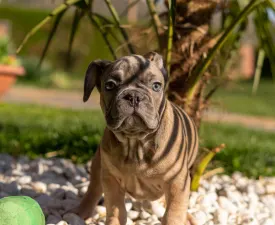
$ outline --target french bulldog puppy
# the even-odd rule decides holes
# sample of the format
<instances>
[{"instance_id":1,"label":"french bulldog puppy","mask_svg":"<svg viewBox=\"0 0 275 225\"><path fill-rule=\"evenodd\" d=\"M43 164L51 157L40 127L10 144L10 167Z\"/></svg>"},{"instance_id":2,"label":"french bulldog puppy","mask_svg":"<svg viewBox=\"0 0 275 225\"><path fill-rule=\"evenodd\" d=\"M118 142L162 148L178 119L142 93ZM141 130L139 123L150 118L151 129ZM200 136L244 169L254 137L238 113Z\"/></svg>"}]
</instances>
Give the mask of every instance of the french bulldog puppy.
<instances>
[{"instance_id":1,"label":"french bulldog puppy","mask_svg":"<svg viewBox=\"0 0 275 225\"><path fill-rule=\"evenodd\" d=\"M165 95L165 89L168 79L161 55L154 52L150 52L144 56L138 55L125 56L115 61L97 60L90 63L86 73L84 85L84 103L88 100L92 91L96 86L100 94L100 104L106 120L106 127L99 147L92 161L89 188L77 211L82 218L90 217L103 192L107 211L106 225L126 225L127 215L124 200L126 193L137 199L153 201L165 195L167 209L161 221L162 225L180 225L187 224L187 213L190 190L190 170L195 160L198 149L198 136L195 124L183 110L168 100Z\"/></svg>"}]
</instances>

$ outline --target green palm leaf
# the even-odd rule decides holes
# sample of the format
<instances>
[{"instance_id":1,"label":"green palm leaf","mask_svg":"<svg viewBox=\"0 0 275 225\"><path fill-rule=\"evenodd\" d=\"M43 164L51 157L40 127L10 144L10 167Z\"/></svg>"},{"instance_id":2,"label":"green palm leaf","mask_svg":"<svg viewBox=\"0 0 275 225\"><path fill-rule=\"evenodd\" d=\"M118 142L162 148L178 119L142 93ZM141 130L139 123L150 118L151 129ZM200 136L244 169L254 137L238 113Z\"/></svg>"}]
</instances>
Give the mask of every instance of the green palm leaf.
<instances>
[{"instance_id":1,"label":"green palm leaf","mask_svg":"<svg viewBox=\"0 0 275 225\"><path fill-rule=\"evenodd\" d=\"M127 33L123 28L120 23L120 19L115 8L113 6L110 0L105 0L105 2L108 8L111 13L115 23L117 27L120 31L127 44L129 51L131 54L135 54L135 52L133 46L132 46L128 37L128 34Z\"/></svg>"},{"instance_id":2,"label":"green palm leaf","mask_svg":"<svg viewBox=\"0 0 275 225\"><path fill-rule=\"evenodd\" d=\"M98 22L98 18L94 15L92 14L94 13L89 13L88 16L90 20L92 25L99 31L102 36L103 39L108 47L110 52L115 60L116 58L117 60L117 57L114 49L113 48L113 47L107 36L108 36L108 32L107 34L106 29L103 29L99 21Z\"/></svg>"},{"instance_id":3,"label":"green palm leaf","mask_svg":"<svg viewBox=\"0 0 275 225\"><path fill-rule=\"evenodd\" d=\"M83 0L67 0L67 1L56 8L44 19L31 30L25 37L22 42L19 46L17 50L17 52L18 54L29 39L31 37L37 32L47 23L54 17L62 13L68 9L70 7L74 5Z\"/></svg>"},{"instance_id":4,"label":"green palm leaf","mask_svg":"<svg viewBox=\"0 0 275 225\"><path fill-rule=\"evenodd\" d=\"M39 63L38 67L40 67L45 57L50 45L53 38L55 34L59 24L61 20L61 19L66 11L63 11L63 12L57 15L56 17L53 25L49 35L45 46L42 53Z\"/></svg>"},{"instance_id":5,"label":"green palm leaf","mask_svg":"<svg viewBox=\"0 0 275 225\"><path fill-rule=\"evenodd\" d=\"M170 76L171 58L172 53L173 41L174 28L175 20L176 0L170 0L168 1L169 5L169 21L168 34L167 49L166 60L166 64L168 75L169 76ZM167 87L169 86L168 84Z\"/></svg>"},{"instance_id":6,"label":"green palm leaf","mask_svg":"<svg viewBox=\"0 0 275 225\"><path fill-rule=\"evenodd\" d=\"M70 62L71 54L73 42L79 26L79 23L81 19L84 15L84 11L80 9L77 8L75 11L74 18L73 17L72 27L69 40L69 43L67 55L67 66Z\"/></svg>"},{"instance_id":7,"label":"green palm leaf","mask_svg":"<svg viewBox=\"0 0 275 225\"><path fill-rule=\"evenodd\" d=\"M196 84L197 86L198 82L204 73L205 73L212 61L217 52L221 49L232 33L237 26L258 6L264 2L263 0L252 0L240 13L237 17L232 23L224 32L223 34L217 42L215 46L211 49L208 55L202 62L199 66L196 67L194 71L190 77L187 81L187 86L189 89L187 96L187 99L190 100L194 94L196 89Z\"/></svg>"}]
</instances>

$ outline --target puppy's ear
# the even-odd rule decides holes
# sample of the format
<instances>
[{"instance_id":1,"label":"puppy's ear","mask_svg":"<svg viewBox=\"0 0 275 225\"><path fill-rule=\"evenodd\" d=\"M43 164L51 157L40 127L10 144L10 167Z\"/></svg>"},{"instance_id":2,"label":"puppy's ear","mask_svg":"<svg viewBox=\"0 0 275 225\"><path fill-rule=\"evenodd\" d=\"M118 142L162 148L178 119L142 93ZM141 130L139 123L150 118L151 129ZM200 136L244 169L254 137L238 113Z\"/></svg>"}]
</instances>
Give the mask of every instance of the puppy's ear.
<instances>
[{"instance_id":1,"label":"puppy's ear","mask_svg":"<svg viewBox=\"0 0 275 225\"><path fill-rule=\"evenodd\" d=\"M84 83L84 90L83 101L86 102L89 98L91 94L91 93L95 86L100 90L100 77L102 74L104 70L110 63L110 61L102 60L96 60L90 63L86 72Z\"/></svg>"},{"instance_id":2,"label":"puppy's ear","mask_svg":"<svg viewBox=\"0 0 275 225\"><path fill-rule=\"evenodd\" d=\"M163 75L165 82L167 82L168 78L167 72L164 65L163 59L161 55L155 52L148 52L148 53L144 55L144 57L155 63L161 71Z\"/></svg>"},{"instance_id":3,"label":"puppy's ear","mask_svg":"<svg viewBox=\"0 0 275 225\"><path fill-rule=\"evenodd\" d=\"M164 67L163 60L162 56L159 54L155 52L149 52L147 53L143 56L153 62L161 69Z\"/></svg>"}]
</instances>

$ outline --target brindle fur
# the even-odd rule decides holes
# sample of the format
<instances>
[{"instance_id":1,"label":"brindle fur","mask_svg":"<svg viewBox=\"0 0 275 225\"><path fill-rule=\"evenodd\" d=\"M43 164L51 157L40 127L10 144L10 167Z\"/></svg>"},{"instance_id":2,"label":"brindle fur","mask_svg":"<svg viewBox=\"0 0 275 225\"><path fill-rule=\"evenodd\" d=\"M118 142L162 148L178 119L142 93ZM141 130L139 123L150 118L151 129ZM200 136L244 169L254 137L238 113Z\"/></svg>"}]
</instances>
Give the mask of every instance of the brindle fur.
<instances>
[{"instance_id":1,"label":"brindle fur","mask_svg":"<svg viewBox=\"0 0 275 225\"><path fill-rule=\"evenodd\" d=\"M78 209L78 214L85 219L91 215L101 196L104 192L107 215L106 225L125 225L127 217L124 201L126 192L136 199L155 200L165 195L167 206L165 214L161 221L163 225L179 225L186 224L190 189L190 169L194 162L198 147L198 137L196 128L193 122L183 110L166 99L164 91L167 80L167 76L164 70L161 55L151 52L144 56L136 55L123 57L115 62L103 61L99 60L91 63L87 71L84 86L84 101L87 101L95 85L100 93L101 107L107 123L100 146L96 153L92 163L89 188ZM119 82L115 89L110 91L105 90L105 85L111 77ZM143 99L133 108L125 97L129 94L137 99ZM151 87L154 80L162 83L162 91L154 92Z\"/></svg>"}]
</instances>

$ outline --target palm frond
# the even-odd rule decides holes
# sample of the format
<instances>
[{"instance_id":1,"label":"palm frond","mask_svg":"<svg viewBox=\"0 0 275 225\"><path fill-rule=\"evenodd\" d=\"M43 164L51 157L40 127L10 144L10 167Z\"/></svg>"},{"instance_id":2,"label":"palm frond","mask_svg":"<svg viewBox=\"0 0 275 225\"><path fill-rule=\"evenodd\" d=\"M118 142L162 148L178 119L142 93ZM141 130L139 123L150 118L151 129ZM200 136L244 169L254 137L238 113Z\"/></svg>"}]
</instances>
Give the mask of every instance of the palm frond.
<instances>
[{"instance_id":1,"label":"palm frond","mask_svg":"<svg viewBox=\"0 0 275 225\"><path fill-rule=\"evenodd\" d=\"M256 29L261 46L264 50L270 62L271 62L270 65L273 78L275 81L275 66L273 62L275 61L275 49L273 39L273 37L271 33L271 24L269 20L267 12L265 7L258 7L256 11L255 19Z\"/></svg>"},{"instance_id":2,"label":"palm frond","mask_svg":"<svg viewBox=\"0 0 275 225\"><path fill-rule=\"evenodd\" d=\"M259 86L261 74L265 56L265 52L262 48L261 50L260 48L258 56L256 69L255 72L253 84L252 93L253 94L255 95L257 92Z\"/></svg>"},{"instance_id":3,"label":"palm frond","mask_svg":"<svg viewBox=\"0 0 275 225\"><path fill-rule=\"evenodd\" d=\"M135 53L134 49L129 40L129 38L127 32L122 27L120 23L120 19L118 15L116 10L112 4L110 0L105 0L105 2L110 12L111 13L115 23L117 27L120 31L122 35L125 40L125 42L126 42L130 53L133 54Z\"/></svg>"},{"instance_id":4,"label":"palm frond","mask_svg":"<svg viewBox=\"0 0 275 225\"><path fill-rule=\"evenodd\" d=\"M62 13L70 7L74 5L83 0L68 0L56 8L44 19L39 23L28 33L27 34L20 45L19 46L16 52L19 53L23 47L29 39L30 38L37 32L47 23L54 17Z\"/></svg>"},{"instance_id":5,"label":"palm frond","mask_svg":"<svg viewBox=\"0 0 275 225\"><path fill-rule=\"evenodd\" d=\"M237 17L232 23L224 32L214 47L210 50L208 55L202 62L202 63L197 66L190 77L187 81L188 92L187 97L187 101L191 100L196 90L196 86L198 82L202 76L206 71L211 63L214 57L228 39L236 27L258 6L264 2L263 0L252 0L240 13Z\"/></svg>"},{"instance_id":6,"label":"palm frond","mask_svg":"<svg viewBox=\"0 0 275 225\"><path fill-rule=\"evenodd\" d=\"M75 11L74 17L73 19L71 31L69 41L67 56L67 66L70 62L71 54L73 42L79 26L79 23L81 19L84 15L84 11L78 8L76 8Z\"/></svg>"},{"instance_id":7,"label":"palm frond","mask_svg":"<svg viewBox=\"0 0 275 225\"><path fill-rule=\"evenodd\" d=\"M160 37L159 30L161 26L161 22L156 11L155 5L153 1L154 0L146 0L147 4L152 20L153 28L154 26L155 33L157 37L158 44L158 48L160 48Z\"/></svg>"},{"instance_id":8,"label":"palm frond","mask_svg":"<svg viewBox=\"0 0 275 225\"><path fill-rule=\"evenodd\" d=\"M108 36L108 34L105 29L102 28L100 22L99 22L97 17L93 15L94 14L90 12L88 15L89 19L90 19L91 23L100 33L101 34L103 39L108 47L110 52L115 60L116 58L117 60L117 57L114 49L113 48L113 47L107 36Z\"/></svg>"},{"instance_id":9,"label":"palm frond","mask_svg":"<svg viewBox=\"0 0 275 225\"><path fill-rule=\"evenodd\" d=\"M59 24L60 24L60 22L63 16L66 11L63 11L63 12L57 15L55 19L54 23L51 30L46 43L41 56L40 59L38 66L39 67L41 66L46 55L53 38L55 34Z\"/></svg>"},{"instance_id":10,"label":"palm frond","mask_svg":"<svg viewBox=\"0 0 275 225\"><path fill-rule=\"evenodd\" d=\"M167 49L166 60L166 64L168 76L170 76L171 59L173 43L174 28L175 20L176 1L177 0L169 0L169 21L168 34ZM167 87L169 86L168 84Z\"/></svg>"}]
</instances>

